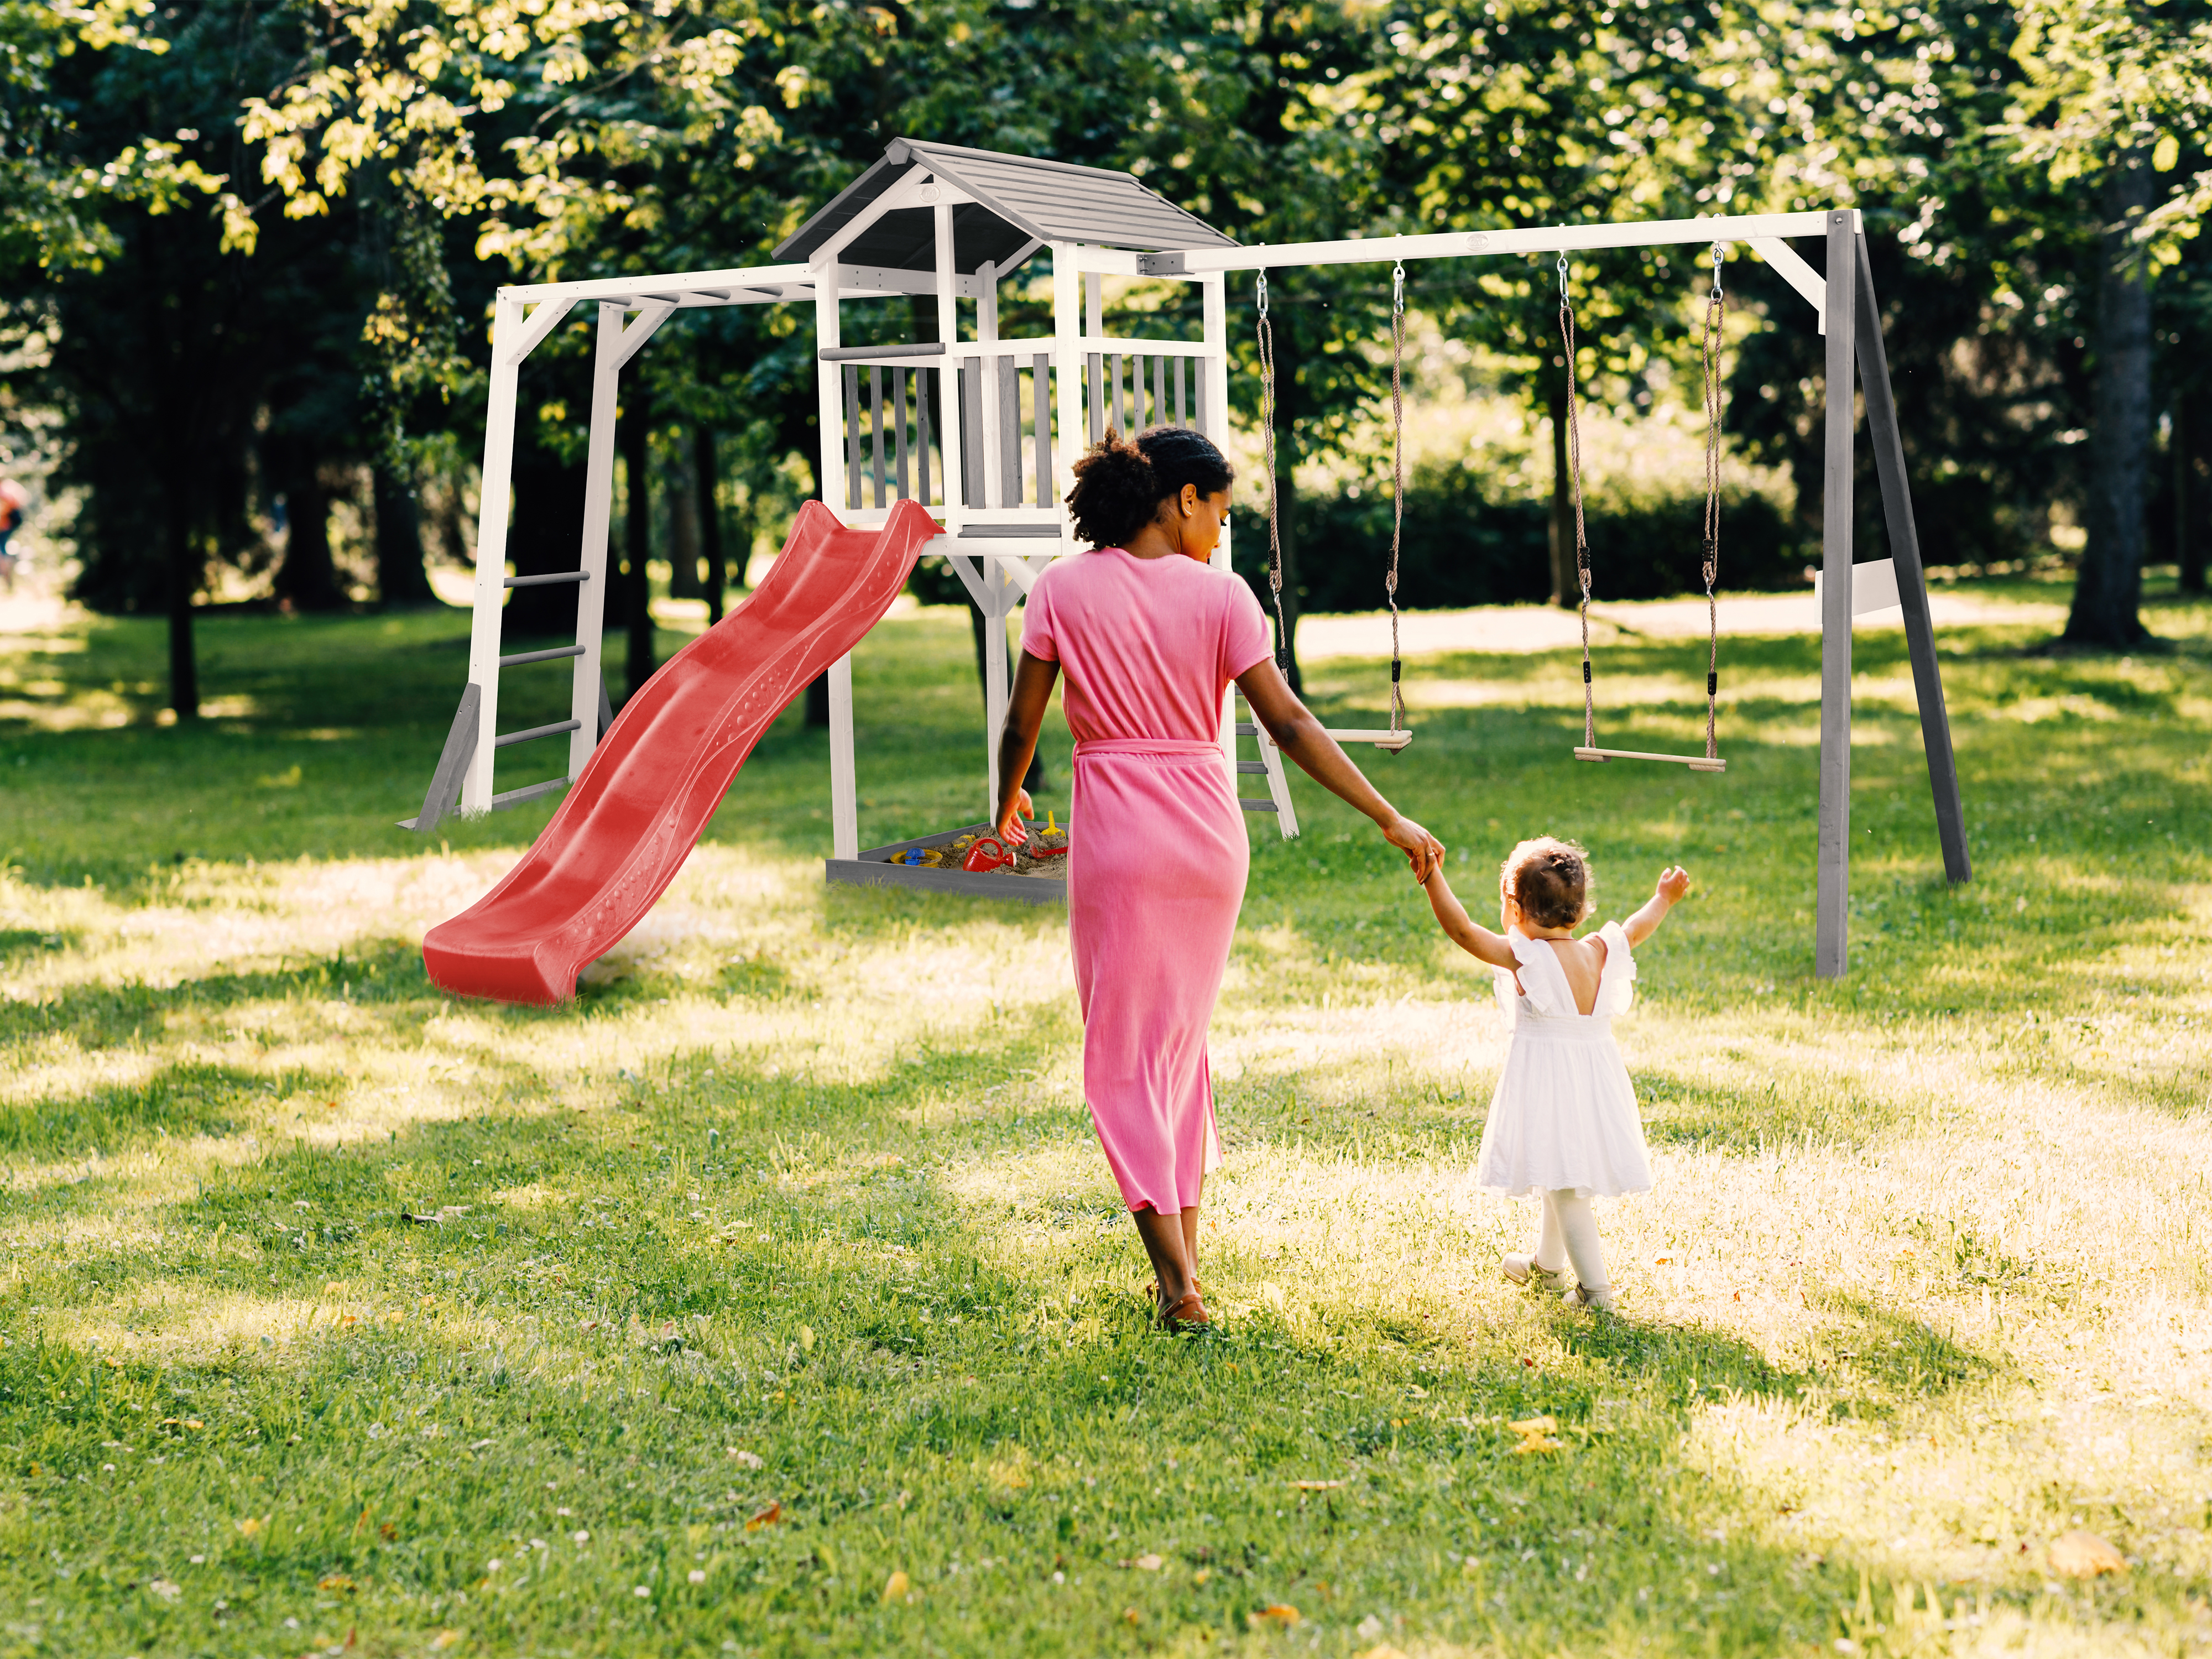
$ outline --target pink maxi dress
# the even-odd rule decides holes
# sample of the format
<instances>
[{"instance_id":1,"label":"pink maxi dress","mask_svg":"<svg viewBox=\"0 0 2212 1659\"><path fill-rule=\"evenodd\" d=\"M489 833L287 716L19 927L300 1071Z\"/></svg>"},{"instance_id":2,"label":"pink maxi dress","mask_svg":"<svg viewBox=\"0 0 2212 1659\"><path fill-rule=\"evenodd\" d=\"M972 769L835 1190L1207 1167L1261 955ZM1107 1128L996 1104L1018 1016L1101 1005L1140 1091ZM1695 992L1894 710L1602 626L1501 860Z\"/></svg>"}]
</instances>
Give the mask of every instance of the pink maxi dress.
<instances>
[{"instance_id":1,"label":"pink maxi dress","mask_svg":"<svg viewBox=\"0 0 2212 1659\"><path fill-rule=\"evenodd\" d=\"M1175 1213L1198 1201L1204 1175L1220 1164L1206 1039L1246 883L1249 854L1242 812L1225 769L1218 729L1226 684L1270 653L1267 623L1243 580L1179 555L1143 561L1111 547L1054 564L1040 576L1025 605L1023 650L1063 668L1063 708L1075 740L1067 880L1071 946L1085 1027L1084 1086L1101 1144L1129 1209Z\"/></svg>"}]
</instances>

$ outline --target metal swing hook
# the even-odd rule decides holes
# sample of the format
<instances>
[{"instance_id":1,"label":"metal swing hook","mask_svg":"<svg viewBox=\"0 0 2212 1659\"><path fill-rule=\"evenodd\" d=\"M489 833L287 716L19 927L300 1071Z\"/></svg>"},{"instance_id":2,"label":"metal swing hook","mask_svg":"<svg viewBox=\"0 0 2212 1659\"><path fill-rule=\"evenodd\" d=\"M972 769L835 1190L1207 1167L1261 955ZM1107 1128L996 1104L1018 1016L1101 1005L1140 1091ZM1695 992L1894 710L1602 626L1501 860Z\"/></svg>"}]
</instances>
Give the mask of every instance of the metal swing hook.
<instances>
[{"instance_id":1,"label":"metal swing hook","mask_svg":"<svg viewBox=\"0 0 2212 1659\"><path fill-rule=\"evenodd\" d=\"M1266 319L1268 315L1267 273L1263 270L1258 273L1256 292L1258 319Z\"/></svg>"},{"instance_id":2,"label":"metal swing hook","mask_svg":"<svg viewBox=\"0 0 2212 1659\"><path fill-rule=\"evenodd\" d=\"M1723 270L1724 259L1723 245L1717 240L1711 246L1711 256L1712 271L1711 293L1717 296L1723 292Z\"/></svg>"},{"instance_id":3,"label":"metal swing hook","mask_svg":"<svg viewBox=\"0 0 2212 1659\"><path fill-rule=\"evenodd\" d=\"M1567 256L1562 250L1557 256L1557 268L1559 290L1563 295L1566 291L1569 272Z\"/></svg>"},{"instance_id":4,"label":"metal swing hook","mask_svg":"<svg viewBox=\"0 0 2212 1659\"><path fill-rule=\"evenodd\" d=\"M1394 317L1402 316L1404 311L1405 271L1401 262L1394 262L1392 310Z\"/></svg>"}]
</instances>

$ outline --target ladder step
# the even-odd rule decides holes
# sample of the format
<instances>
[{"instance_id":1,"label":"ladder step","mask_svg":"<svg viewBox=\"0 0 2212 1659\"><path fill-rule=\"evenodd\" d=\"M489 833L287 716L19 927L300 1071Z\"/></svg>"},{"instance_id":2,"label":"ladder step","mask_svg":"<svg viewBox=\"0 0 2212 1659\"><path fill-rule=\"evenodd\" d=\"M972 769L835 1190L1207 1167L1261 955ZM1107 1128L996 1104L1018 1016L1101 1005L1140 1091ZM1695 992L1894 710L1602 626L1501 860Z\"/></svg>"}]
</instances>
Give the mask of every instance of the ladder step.
<instances>
[{"instance_id":1,"label":"ladder step","mask_svg":"<svg viewBox=\"0 0 2212 1659\"><path fill-rule=\"evenodd\" d=\"M495 740L495 748L501 748L580 729L581 722L573 719L568 720L520 731L496 737Z\"/></svg>"},{"instance_id":2,"label":"ladder step","mask_svg":"<svg viewBox=\"0 0 2212 1659\"><path fill-rule=\"evenodd\" d=\"M565 776L495 794L490 804L491 810L501 810L519 805L567 787L572 781Z\"/></svg>"},{"instance_id":3,"label":"ladder step","mask_svg":"<svg viewBox=\"0 0 2212 1659\"><path fill-rule=\"evenodd\" d=\"M1237 722L1235 728L1236 736L1243 737L1254 737L1259 735L1260 727L1254 722Z\"/></svg>"},{"instance_id":4,"label":"ladder step","mask_svg":"<svg viewBox=\"0 0 2212 1659\"><path fill-rule=\"evenodd\" d=\"M1266 775L1269 769L1264 762L1250 762L1240 761L1236 763L1236 770L1241 774Z\"/></svg>"},{"instance_id":5,"label":"ladder step","mask_svg":"<svg viewBox=\"0 0 2212 1659\"><path fill-rule=\"evenodd\" d=\"M585 648L580 645L503 655L498 659L498 665L502 668L557 659L570 659L583 656Z\"/></svg>"},{"instance_id":6,"label":"ladder step","mask_svg":"<svg viewBox=\"0 0 2212 1659\"><path fill-rule=\"evenodd\" d=\"M508 589L562 584L580 583L590 580L588 571L576 571L507 577L502 585Z\"/></svg>"},{"instance_id":7,"label":"ladder step","mask_svg":"<svg viewBox=\"0 0 2212 1659\"><path fill-rule=\"evenodd\" d=\"M1243 810L1249 812L1276 812L1280 810L1272 799L1240 798L1239 804Z\"/></svg>"}]
</instances>

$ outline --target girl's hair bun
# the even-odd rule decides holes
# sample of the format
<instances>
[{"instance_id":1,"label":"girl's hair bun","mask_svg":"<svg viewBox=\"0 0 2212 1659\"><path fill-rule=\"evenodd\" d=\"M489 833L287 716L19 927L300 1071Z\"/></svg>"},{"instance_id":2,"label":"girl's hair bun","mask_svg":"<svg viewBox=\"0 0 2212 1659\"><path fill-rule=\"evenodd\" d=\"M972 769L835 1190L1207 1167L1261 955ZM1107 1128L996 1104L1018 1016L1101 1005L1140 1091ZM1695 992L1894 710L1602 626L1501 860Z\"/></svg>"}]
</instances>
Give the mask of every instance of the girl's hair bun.
<instances>
[{"instance_id":1,"label":"girl's hair bun","mask_svg":"<svg viewBox=\"0 0 2212 1659\"><path fill-rule=\"evenodd\" d=\"M1500 895L1516 902L1523 918L1540 927L1573 927L1587 918L1591 909L1592 878L1586 851L1577 844L1545 836L1520 842L1501 864Z\"/></svg>"},{"instance_id":2,"label":"girl's hair bun","mask_svg":"<svg viewBox=\"0 0 2212 1659\"><path fill-rule=\"evenodd\" d=\"M1127 440L1112 428L1074 465L1075 484L1066 499L1079 538L1096 548L1123 545L1155 517L1161 502L1180 494L1185 483L1194 484L1203 497L1230 489L1235 472L1217 447L1195 428L1156 425Z\"/></svg>"}]
</instances>

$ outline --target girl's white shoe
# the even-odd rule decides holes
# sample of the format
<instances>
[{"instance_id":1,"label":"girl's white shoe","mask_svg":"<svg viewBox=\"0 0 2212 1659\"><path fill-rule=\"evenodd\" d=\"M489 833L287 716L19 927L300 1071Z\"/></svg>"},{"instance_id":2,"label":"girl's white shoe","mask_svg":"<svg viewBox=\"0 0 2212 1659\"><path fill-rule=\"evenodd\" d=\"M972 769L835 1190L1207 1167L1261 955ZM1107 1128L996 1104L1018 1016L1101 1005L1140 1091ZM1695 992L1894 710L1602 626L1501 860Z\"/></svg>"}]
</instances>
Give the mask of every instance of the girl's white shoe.
<instances>
[{"instance_id":1,"label":"girl's white shoe","mask_svg":"<svg viewBox=\"0 0 2212 1659\"><path fill-rule=\"evenodd\" d=\"M1557 1290L1566 1281L1566 1270L1546 1270L1537 1265L1532 1254L1507 1253L1501 1257L1501 1267L1505 1277L1515 1285L1526 1285L1534 1279L1539 1289Z\"/></svg>"},{"instance_id":2,"label":"girl's white shoe","mask_svg":"<svg viewBox=\"0 0 2212 1659\"><path fill-rule=\"evenodd\" d=\"M1564 1299L1570 1309L1580 1310L1586 1308L1605 1312L1615 1311L1615 1296L1610 1286L1594 1291L1584 1285L1577 1285L1565 1291Z\"/></svg>"}]
</instances>

